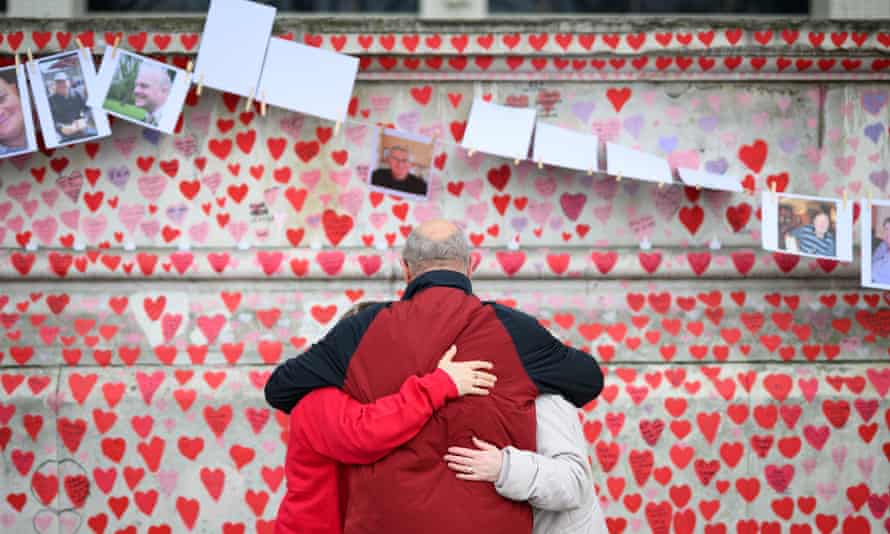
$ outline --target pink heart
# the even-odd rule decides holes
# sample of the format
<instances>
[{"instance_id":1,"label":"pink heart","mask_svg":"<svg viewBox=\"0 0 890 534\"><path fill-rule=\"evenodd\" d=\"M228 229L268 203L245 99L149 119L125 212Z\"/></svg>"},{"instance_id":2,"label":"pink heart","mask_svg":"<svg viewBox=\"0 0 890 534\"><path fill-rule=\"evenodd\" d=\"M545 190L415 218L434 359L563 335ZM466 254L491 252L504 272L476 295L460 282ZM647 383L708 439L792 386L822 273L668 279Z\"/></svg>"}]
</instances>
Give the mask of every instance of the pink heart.
<instances>
[{"instance_id":1,"label":"pink heart","mask_svg":"<svg viewBox=\"0 0 890 534\"><path fill-rule=\"evenodd\" d=\"M237 222L230 222L227 226L230 235L232 236L236 243L240 243L242 240L248 229L248 224L244 221L239 221Z\"/></svg>"},{"instance_id":2,"label":"pink heart","mask_svg":"<svg viewBox=\"0 0 890 534\"><path fill-rule=\"evenodd\" d=\"M222 177L219 171L211 174L203 176L201 179L201 183L205 186L209 188L214 195L222 181Z\"/></svg>"},{"instance_id":3,"label":"pink heart","mask_svg":"<svg viewBox=\"0 0 890 534\"><path fill-rule=\"evenodd\" d=\"M41 196L47 206L51 208L53 207L59 195L59 191L55 190L46 190L41 192Z\"/></svg>"},{"instance_id":4,"label":"pink heart","mask_svg":"<svg viewBox=\"0 0 890 534\"><path fill-rule=\"evenodd\" d=\"M145 236L150 239L154 239L154 238L160 230L160 224L157 220L153 219L151 220L145 221L140 224L140 228Z\"/></svg>"},{"instance_id":5,"label":"pink heart","mask_svg":"<svg viewBox=\"0 0 890 534\"><path fill-rule=\"evenodd\" d=\"M365 196L362 190L357 188L355 188L347 192L343 193L338 196L338 202L343 209L344 209L354 217L357 217L361 209Z\"/></svg>"},{"instance_id":6,"label":"pink heart","mask_svg":"<svg viewBox=\"0 0 890 534\"><path fill-rule=\"evenodd\" d=\"M346 128L346 136L351 144L360 146L364 144L364 139L367 133L368 127L363 125L357 126L351 126Z\"/></svg>"},{"instance_id":7,"label":"pink heart","mask_svg":"<svg viewBox=\"0 0 890 534\"><path fill-rule=\"evenodd\" d=\"M32 226L36 235L43 245L50 246L54 238L58 228L58 223L55 217L49 216L42 219L38 219L33 222Z\"/></svg>"},{"instance_id":8,"label":"pink heart","mask_svg":"<svg viewBox=\"0 0 890 534\"><path fill-rule=\"evenodd\" d=\"M554 206L549 202L543 202L531 201L528 208L530 217L539 225L545 224L551 213Z\"/></svg>"},{"instance_id":9,"label":"pink heart","mask_svg":"<svg viewBox=\"0 0 890 534\"><path fill-rule=\"evenodd\" d=\"M118 217L120 221L131 234L135 232L135 228L143 218L145 211L145 207L140 204L128 204L124 205L121 205L118 211Z\"/></svg>"},{"instance_id":10,"label":"pink heart","mask_svg":"<svg viewBox=\"0 0 890 534\"><path fill-rule=\"evenodd\" d=\"M299 138L301 133L302 127L304 123L304 118L302 114L296 113L292 113L281 119L279 123L282 131L294 138Z\"/></svg>"},{"instance_id":11,"label":"pink heart","mask_svg":"<svg viewBox=\"0 0 890 534\"><path fill-rule=\"evenodd\" d=\"M422 203L416 204L413 211L415 219L420 223L437 218L441 216L441 211L438 204L431 202L426 202Z\"/></svg>"},{"instance_id":12,"label":"pink heart","mask_svg":"<svg viewBox=\"0 0 890 534\"><path fill-rule=\"evenodd\" d=\"M473 221L478 225L482 225L484 222L488 212L488 206L486 203L470 204L466 209L466 213L467 217Z\"/></svg>"},{"instance_id":13,"label":"pink heart","mask_svg":"<svg viewBox=\"0 0 890 534\"><path fill-rule=\"evenodd\" d=\"M668 156L668 161L671 167L674 168L681 167L696 170L700 167L699 153L695 150L688 150L686 151L675 151Z\"/></svg>"},{"instance_id":14,"label":"pink heart","mask_svg":"<svg viewBox=\"0 0 890 534\"><path fill-rule=\"evenodd\" d=\"M23 208L26 214L30 219L33 215L39 207L39 203L37 199L34 199L23 202Z\"/></svg>"},{"instance_id":15,"label":"pink heart","mask_svg":"<svg viewBox=\"0 0 890 534\"><path fill-rule=\"evenodd\" d=\"M372 225L375 229L380 230L384 226L388 219L388 214L384 213L375 212L370 215L370 221Z\"/></svg>"},{"instance_id":16,"label":"pink heart","mask_svg":"<svg viewBox=\"0 0 890 534\"><path fill-rule=\"evenodd\" d=\"M716 112L722 109L721 94L710 94L707 98L708 104L712 111Z\"/></svg>"},{"instance_id":17,"label":"pink heart","mask_svg":"<svg viewBox=\"0 0 890 534\"><path fill-rule=\"evenodd\" d=\"M20 182L19 184L11 185L6 188L6 192L9 197L18 202L21 203L27 198L31 190L31 185L27 182Z\"/></svg>"},{"instance_id":18,"label":"pink heart","mask_svg":"<svg viewBox=\"0 0 890 534\"><path fill-rule=\"evenodd\" d=\"M167 180L165 177L158 175L146 175L138 178L138 187L141 194L151 202L156 202L157 200L162 194L166 186Z\"/></svg>"},{"instance_id":19,"label":"pink heart","mask_svg":"<svg viewBox=\"0 0 890 534\"><path fill-rule=\"evenodd\" d=\"M791 103L791 97L782 95L777 100L777 106L782 112L786 112L789 108Z\"/></svg>"},{"instance_id":20,"label":"pink heart","mask_svg":"<svg viewBox=\"0 0 890 534\"><path fill-rule=\"evenodd\" d=\"M7 221L7 228L16 233L20 233L22 230L24 222L23 218L21 216L17 216L12 218Z\"/></svg>"},{"instance_id":21,"label":"pink heart","mask_svg":"<svg viewBox=\"0 0 890 534\"><path fill-rule=\"evenodd\" d=\"M319 181L321 177L321 172L317 170L303 172L300 176L300 180L311 192L315 188Z\"/></svg>"},{"instance_id":22,"label":"pink heart","mask_svg":"<svg viewBox=\"0 0 890 534\"><path fill-rule=\"evenodd\" d=\"M482 179L476 179L469 181L465 182L465 187L468 194L475 199L479 200L482 191L484 186Z\"/></svg>"},{"instance_id":23,"label":"pink heart","mask_svg":"<svg viewBox=\"0 0 890 534\"><path fill-rule=\"evenodd\" d=\"M77 230L79 225L80 214L79 210L69 210L71 211L62 212L59 217L63 224L67 227L72 230Z\"/></svg>"},{"instance_id":24,"label":"pink heart","mask_svg":"<svg viewBox=\"0 0 890 534\"><path fill-rule=\"evenodd\" d=\"M10 212L12 208L12 203L10 202L3 202L5 203L0 203L0 220L5 219L6 217Z\"/></svg>"},{"instance_id":25,"label":"pink heart","mask_svg":"<svg viewBox=\"0 0 890 534\"><path fill-rule=\"evenodd\" d=\"M93 244L97 243L107 228L107 218L103 215L94 216L89 216L83 217L81 221L81 228L86 238L88 243Z\"/></svg>"},{"instance_id":26,"label":"pink heart","mask_svg":"<svg viewBox=\"0 0 890 534\"><path fill-rule=\"evenodd\" d=\"M828 178L827 174L823 173L812 173L810 177L811 182L817 191L822 189L827 182Z\"/></svg>"},{"instance_id":27,"label":"pink heart","mask_svg":"<svg viewBox=\"0 0 890 534\"><path fill-rule=\"evenodd\" d=\"M124 158L129 158L136 144L137 140L135 136L126 137L118 136L113 136L112 141L115 147ZM190 118L190 125L194 125L194 113Z\"/></svg>"},{"instance_id":28,"label":"pink heart","mask_svg":"<svg viewBox=\"0 0 890 534\"><path fill-rule=\"evenodd\" d=\"M205 221L198 224L192 225L189 229L189 237L192 242L200 244L206 240L208 233L209 229L209 225L207 221Z\"/></svg>"},{"instance_id":29,"label":"pink heart","mask_svg":"<svg viewBox=\"0 0 890 534\"><path fill-rule=\"evenodd\" d=\"M333 182L343 187L347 185L351 177L352 173L351 169L344 169L342 170L329 172L329 176Z\"/></svg>"},{"instance_id":30,"label":"pink heart","mask_svg":"<svg viewBox=\"0 0 890 534\"><path fill-rule=\"evenodd\" d=\"M370 101L372 109L376 112L383 113L389 110L392 100L392 96L376 94L371 96Z\"/></svg>"},{"instance_id":31,"label":"pink heart","mask_svg":"<svg viewBox=\"0 0 890 534\"><path fill-rule=\"evenodd\" d=\"M541 196L548 197L556 191L557 187L556 179L550 176L541 176L535 179L535 189Z\"/></svg>"}]
</instances>

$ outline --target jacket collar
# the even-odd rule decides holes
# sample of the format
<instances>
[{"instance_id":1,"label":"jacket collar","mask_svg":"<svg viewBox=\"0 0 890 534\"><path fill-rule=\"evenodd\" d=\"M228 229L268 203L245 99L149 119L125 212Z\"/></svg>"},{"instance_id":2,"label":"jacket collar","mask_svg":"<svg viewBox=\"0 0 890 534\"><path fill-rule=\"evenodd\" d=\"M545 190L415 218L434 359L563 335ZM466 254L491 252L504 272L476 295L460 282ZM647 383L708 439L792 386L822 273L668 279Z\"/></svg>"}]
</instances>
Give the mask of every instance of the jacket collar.
<instances>
[{"instance_id":1,"label":"jacket collar","mask_svg":"<svg viewBox=\"0 0 890 534\"><path fill-rule=\"evenodd\" d=\"M465 275L455 271L445 270L434 270L425 273L415 279L407 286L403 295L402 300L409 300L416 294L425 289L432 287L450 287L459 289L469 295L472 295L472 285L470 279Z\"/></svg>"}]
</instances>

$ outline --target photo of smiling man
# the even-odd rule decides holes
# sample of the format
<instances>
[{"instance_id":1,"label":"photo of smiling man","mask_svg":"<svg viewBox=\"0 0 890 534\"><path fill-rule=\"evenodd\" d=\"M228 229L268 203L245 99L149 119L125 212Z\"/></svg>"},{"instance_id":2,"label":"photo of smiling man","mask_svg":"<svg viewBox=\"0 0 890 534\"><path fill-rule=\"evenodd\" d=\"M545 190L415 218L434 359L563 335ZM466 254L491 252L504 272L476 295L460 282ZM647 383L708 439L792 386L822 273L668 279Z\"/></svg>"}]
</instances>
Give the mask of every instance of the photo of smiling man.
<instances>
[{"instance_id":1,"label":"photo of smiling man","mask_svg":"<svg viewBox=\"0 0 890 534\"><path fill-rule=\"evenodd\" d=\"M187 72L148 58L119 49L113 58L107 53L103 58L98 77L102 109L117 117L171 134L182 108L187 90Z\"/></svg>"},{"instance_id":2,"label":"photo of smiling man","mask_svg":"<svg viewBox=\"0 0 890 534\"><path fill-rule=\"evenodd\" d=\"M433 144L428 138L388 129L382 131L379 144L378 162L370 177L371 188L386 193L409 198L425 200L428 195L428 181L424 176L428 176L433 155Z\"/></svg>"}]
</instances>

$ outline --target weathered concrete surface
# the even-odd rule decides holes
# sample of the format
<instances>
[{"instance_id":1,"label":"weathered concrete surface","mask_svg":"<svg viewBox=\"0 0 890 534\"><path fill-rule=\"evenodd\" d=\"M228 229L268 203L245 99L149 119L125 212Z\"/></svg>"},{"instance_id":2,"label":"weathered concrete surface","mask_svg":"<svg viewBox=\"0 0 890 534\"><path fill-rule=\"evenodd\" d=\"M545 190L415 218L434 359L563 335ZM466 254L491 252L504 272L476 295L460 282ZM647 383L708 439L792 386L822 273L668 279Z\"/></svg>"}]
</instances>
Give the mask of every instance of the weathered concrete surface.
<instances>
[{"instance_id":1,"label":"weathered concrete surface","mask_svg":"<svg viewBox=\"0 0 890 534\"><path fill-rule=\"evenodd\" d=\"M858 288L858 267L759 251L758 197L663 187L473 156L456 147L473 97L535 107L545 120L669 158L749 179L758 191L770 181L807 195L886 198L888 158L888 95L884 62L890 45L883 21L857 23L768 19L621 19L501 20L476 23L281 18L275 31L363 56L363 70L350 120L335 137L332 125L275 109L266 118L244 110L244 101L208 91L187 105L181 132L158 139L118 120L110 140L4 162L0 168L0 475L0 525L9 532L166 532L269 531L280 496L285 420L265 407L260 391L271 366L317 340L356 299L398 299L397 251L411 227L435 215L463 220L478 252L477 293L535 314L567 342L588 348L608 369L607 390L583 415L598 485L612 532L833 532L879 532L887 528L890 472L890 302L886 293ZM81 31L102 50L108 32L124 31L125 47L148 52L195 53L201 19L0 21L0 51L52 50ZM430 201L415 204L367 192L364 186L377 122L439 138ZM251 216L251 204L264 204L271 216Z\"/></svg>"}]
</instances>

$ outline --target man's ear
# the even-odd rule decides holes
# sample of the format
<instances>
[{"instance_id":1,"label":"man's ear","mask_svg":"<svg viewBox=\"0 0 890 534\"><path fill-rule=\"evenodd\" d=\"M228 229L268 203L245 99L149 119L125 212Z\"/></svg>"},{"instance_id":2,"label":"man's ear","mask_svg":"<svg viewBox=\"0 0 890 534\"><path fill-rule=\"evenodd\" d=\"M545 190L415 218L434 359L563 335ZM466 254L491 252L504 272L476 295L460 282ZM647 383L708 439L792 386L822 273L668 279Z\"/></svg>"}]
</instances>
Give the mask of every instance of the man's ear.
<instances>
[{"instance_id":1,"label":"man's ear","mask_svg":"<svg viewBox=\"0 0 890 534\"><path fill-rule=\"evenodd\" d=\"M410 270L407 264L404 260L405 259L400 259L400 263L401 265L404 278L406 284L410 283L412 278Z\"/></svg>"}]
</instances>

